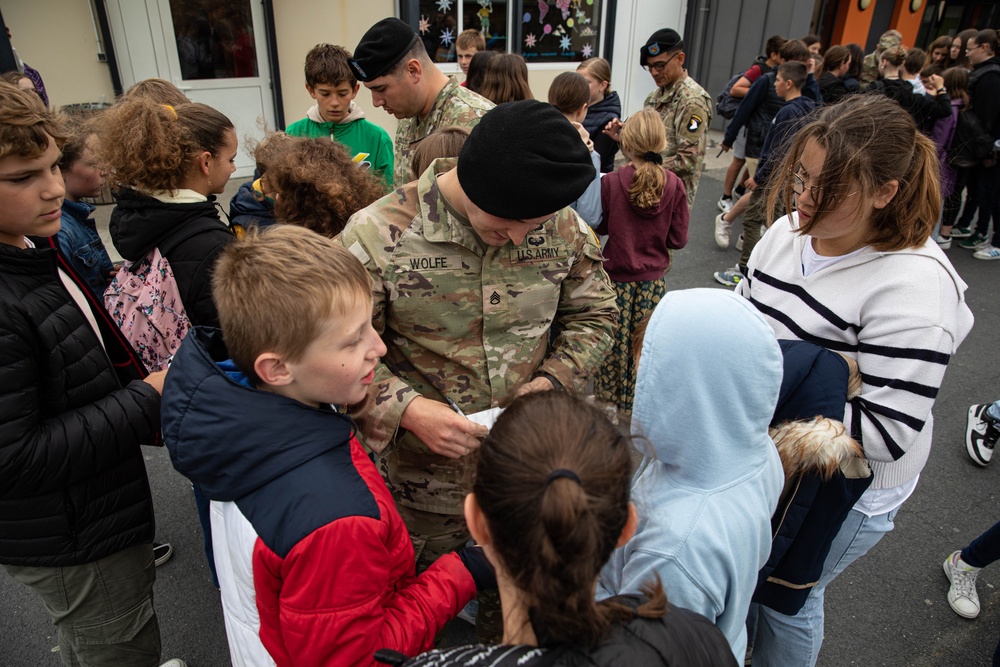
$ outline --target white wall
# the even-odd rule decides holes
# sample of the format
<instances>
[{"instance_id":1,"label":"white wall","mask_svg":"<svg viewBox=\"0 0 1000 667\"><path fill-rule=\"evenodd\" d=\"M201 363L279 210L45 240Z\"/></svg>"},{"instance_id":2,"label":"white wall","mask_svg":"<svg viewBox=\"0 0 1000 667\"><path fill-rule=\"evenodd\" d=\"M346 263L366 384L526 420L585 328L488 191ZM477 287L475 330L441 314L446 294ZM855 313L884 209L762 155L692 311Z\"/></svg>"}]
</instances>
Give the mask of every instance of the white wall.
<instances>
[{"instance_id":1,"label":"white wall","mask_svg":"<svg viewBox=\"0 0 1000 667\"><path fill-rule=\"evenodd\" d=\"M41 74L51 104L57 107L69 104L115 100L108 64L98 61L98 44L89 2L84 0L3 0L0 4L4 21L11 31L11 42L21 58Z\"/></svg>"},{"instance_id":2,"label":"white wall","mask_svg":"<svg viewBox=\"0 0 1000 667\"><path fill-rule=\"evenodd\" d=\"M612 65L612 86L621 99L624 116L641 109L647 95L654 90L655 85L649 73L642 69L639 60L639 51L653 33L662 28L673 28L685 39L684 30L687 4L685 0L621 0L617 3L616 28L613 50L615 56Z\"/></svg>"}]
</instances>

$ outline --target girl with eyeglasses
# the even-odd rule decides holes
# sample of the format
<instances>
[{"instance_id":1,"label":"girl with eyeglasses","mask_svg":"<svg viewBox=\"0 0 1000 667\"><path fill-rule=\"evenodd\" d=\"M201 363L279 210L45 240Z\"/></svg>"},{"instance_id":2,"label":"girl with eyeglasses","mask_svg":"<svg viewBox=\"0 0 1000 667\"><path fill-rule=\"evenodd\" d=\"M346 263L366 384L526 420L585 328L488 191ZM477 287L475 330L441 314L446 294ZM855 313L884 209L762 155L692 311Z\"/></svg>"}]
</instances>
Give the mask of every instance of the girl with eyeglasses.
<instances>
[{"instance_id":1,"label":"girl with eyeglasses","mask_svg":"<svg viewBox=\"0 0 1000 667\"><path fill-rule=\"evenodd\" d=\"M963 298L966 285L931 237L941 206L936 148L894 102L880 95L851 96L823 111L796 135L770 193L771 218L779 200L793 213L776 220L751 254L747 277L736 289L763 312L779 339L798 339L816 343L856 361L862 380L861 394L846 403L844 422L863 450L873 475L871 484L854 505L833 541L818 581L798 614L786 616L759 604L750 608L757 635L750 634L754 665L815 665L822 640L824 590L831 581L892 529L895 513L913 491L929 455L933 425L931 411L948 362L972 326L973 317Z\"/></svg>"}]
</instances>

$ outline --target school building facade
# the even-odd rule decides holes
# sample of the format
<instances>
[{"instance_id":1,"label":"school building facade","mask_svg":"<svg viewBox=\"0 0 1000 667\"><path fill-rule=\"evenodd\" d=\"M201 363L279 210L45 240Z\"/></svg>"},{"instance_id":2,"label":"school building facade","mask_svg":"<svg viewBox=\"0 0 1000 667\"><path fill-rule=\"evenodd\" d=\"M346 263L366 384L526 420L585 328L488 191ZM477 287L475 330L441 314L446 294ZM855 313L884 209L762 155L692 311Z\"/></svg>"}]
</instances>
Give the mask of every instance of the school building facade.
<instances>
[{"instance_id":1,"label":"school building facade","mask_svg":"<svg viewBox=\"0 0 1000 667\"><path fill-rule=\"evenodd\" d=\"M907 44L926 45L937 36L965 28L1000 27L1000 0L565 0L208 0L0 0L0 12L20 57L43 75L53 106L108 103L132 83L151 76L170 80L192 99L218 107L235 122L240 136L260 136L262 127L280 128L302 117L312 102L304 87L302 67L306 53L315 43L330 42L353 48L370 25L387 16L398 16L413 25L444 72L456 73L454 41L461 29L476 28L486 35L487 47L519 53L528 61L530 83L536 97L544 99L553 77L595 54L612 62L612 85L620 94L626 114L639 108L654 84L638 64L637 50L655 30L671 26L685 37L689 72L714 96L735 71L748 67L769 34L799 37L813 31L821 36L824 44L858 42L869 52L885 29L897 28ZM396 119L371 106L371 96L363 88L356 99L371 120L394 132ZM252 171L252 158L241 153L237 163L242 176ZM8 47L0 34L0 50Z\"/></svg>"}]
</instances>

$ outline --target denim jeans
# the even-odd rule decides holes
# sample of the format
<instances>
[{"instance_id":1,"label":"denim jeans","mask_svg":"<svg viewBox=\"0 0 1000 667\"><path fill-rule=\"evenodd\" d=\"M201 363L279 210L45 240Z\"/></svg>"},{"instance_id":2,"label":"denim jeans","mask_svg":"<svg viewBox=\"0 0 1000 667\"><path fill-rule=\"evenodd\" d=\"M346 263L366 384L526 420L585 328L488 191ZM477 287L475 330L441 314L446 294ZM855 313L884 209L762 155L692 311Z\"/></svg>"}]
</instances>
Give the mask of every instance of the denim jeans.
<instances>
[{"instance_id":1,"label":"denim jeans","mask_svg":"<svg viewBox=\"0 0 1000 667\"><path fill-rule=\"evenodd\" d=\"M852 510L834 539L820 577L801 610L793 616L784 615L762 605L752 603L748 618L749 643L753 646L753 667L811 667L816 664L823 639L824 619L824 589L852 563L870 550L892 528L897 509L871 518L856 510Z\"/></svg>"},{"instance_id":2,"label":"denim jeans","mask_svg":"<svg viewBox=\"0 0 1000 667\"><path fill-rule=\"evenodd\" d=\"M997 400L988 407L986 411L986 414L995 421L1000 422L1000 400Z\"/></svg>"},{"instance_id":3,"label":"denim jeans","mask_svg":"<svg viewBox=\"0 0 1000 667\"><path fill-rule=\"evenodd\" d=\"M151 544L139 544L96 561L80 565L60 567L36 567L4 565L4 569L16 580L28 586L40 596L57 629L60 658L65 667L157 667L160 663L160 633L152 602L155 569Z\"/></svg>"}]
</instances>

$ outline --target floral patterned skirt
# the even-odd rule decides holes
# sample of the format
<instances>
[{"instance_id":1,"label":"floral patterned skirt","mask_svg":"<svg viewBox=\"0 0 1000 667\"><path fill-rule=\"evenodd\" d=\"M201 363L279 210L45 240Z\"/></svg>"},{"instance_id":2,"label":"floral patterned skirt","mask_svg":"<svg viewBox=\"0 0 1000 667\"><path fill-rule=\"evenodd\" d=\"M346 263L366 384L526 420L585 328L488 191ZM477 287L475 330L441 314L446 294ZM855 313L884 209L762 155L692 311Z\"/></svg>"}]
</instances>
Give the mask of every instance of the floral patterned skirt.
<instances>
[{"instance_id":1,"label":"floral patterned skirt","mask_svg":"<svg viewBox=\"0 0 1000 667\"><path fill-rule=\"evenodd\" d=\"M632 340L636 327L647 315L651 313L666 291L664 278L652 281L628 282L613 282L616 292L616 302L619 309L619 324L613 335L613 343L602 365L594 377L594 392L597 399L617 406L619 410L631 412L636 380L636 366L632 348Z\"/></svg>"}]
</instances>

